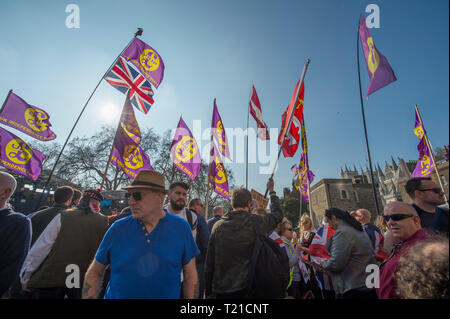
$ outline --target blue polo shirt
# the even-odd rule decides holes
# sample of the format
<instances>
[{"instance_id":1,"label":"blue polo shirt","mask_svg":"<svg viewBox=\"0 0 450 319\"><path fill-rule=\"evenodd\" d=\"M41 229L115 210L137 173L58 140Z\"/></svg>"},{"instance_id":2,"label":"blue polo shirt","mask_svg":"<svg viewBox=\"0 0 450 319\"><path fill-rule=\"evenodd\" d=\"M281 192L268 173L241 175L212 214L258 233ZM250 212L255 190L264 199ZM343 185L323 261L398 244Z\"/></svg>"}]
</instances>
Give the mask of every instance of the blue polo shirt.
<instances>
[{"instance_id":1,"label":"blue polo shirt","mask_svg":"<svg viewBox=\"0 0 450 319\"><path fill-rule=\"evenodd\" d=\"M104 265L110 264L111 273L109 283L105 295L105 299L142 299L146 298L159 299L176 299L180 298L181 284L180 275L183 267L194 257L198 255L199 251L193 238L189 224L185 220L166 211L166 216L160 220L155 228L149 234L141 221L130 216L115 222L106 233L98 249L95 259L100 263Z\"/></svg>"}]
</instances>

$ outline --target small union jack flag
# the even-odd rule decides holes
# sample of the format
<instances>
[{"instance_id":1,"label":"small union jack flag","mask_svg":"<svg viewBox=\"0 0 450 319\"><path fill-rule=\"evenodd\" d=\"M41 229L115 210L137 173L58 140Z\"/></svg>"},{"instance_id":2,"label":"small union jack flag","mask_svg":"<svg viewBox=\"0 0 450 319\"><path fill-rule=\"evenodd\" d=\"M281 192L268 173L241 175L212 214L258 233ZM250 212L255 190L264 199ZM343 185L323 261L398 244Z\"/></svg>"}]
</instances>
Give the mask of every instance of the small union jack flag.
<instances>
[{"instance_id":1,"label":"small union jack flag","mask_svg":"<svg viewBox=\"0 0 450 319\"><path fill-rule=\"evenodd\" d=\"M152 97L154 93L150 83L140 74L129 65L121 57L116 64L111 70L111 71L105 78L106 81L121 92L129 95L130 100L134 107L146 114L154 102Z\"/></svg>"}]
</instances>

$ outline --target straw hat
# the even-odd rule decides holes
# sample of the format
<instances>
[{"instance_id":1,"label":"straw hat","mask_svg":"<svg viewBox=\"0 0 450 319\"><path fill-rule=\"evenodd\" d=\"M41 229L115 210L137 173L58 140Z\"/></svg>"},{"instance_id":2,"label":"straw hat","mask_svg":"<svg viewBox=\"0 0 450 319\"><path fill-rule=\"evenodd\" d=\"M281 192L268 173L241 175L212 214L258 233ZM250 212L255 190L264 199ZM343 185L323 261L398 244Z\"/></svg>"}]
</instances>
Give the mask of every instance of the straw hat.
<instances>
[{"instance_id":1,"label":"straw hat","mask_svg":"<svg viewBox=\"0 0 450 319\"><path fill-rule=\"evenodd\" d=\"M123 187L125 190L138 188L143 189L150 189L160 191L166 193L164 176L156 171L145 170L141 170L133 181L129 186Z\"/></svg>"}]
</instances>

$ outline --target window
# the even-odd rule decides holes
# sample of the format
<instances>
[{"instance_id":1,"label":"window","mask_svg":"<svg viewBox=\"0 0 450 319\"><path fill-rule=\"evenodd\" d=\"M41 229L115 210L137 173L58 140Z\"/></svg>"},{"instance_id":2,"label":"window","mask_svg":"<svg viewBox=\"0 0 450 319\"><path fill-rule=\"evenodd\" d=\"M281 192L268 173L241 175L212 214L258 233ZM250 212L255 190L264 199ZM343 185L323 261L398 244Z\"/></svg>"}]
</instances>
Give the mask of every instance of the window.
<instances>
[{"instance_id":1,"label":"window","mask_svg":"<svg viewBox=\"0 0 450 319\"><path fill-rule=\"evenodd\" d=\"M348 195L346 190L341 190L341 194L339 195L341 195L341 199L348 199Z\"/></svg>"},{"instance_id":2,"label":"window","mask_svg":"<svg viewBox=\"0 0 450 319\"><path fill-rule=\"evenodd\" d=\"M443 184L444 185L445 185L446 187L447 183L446 179L444 175L441 175L440 177Z\"/></svg>"},{"instance_id":3,"label":"window","mask_svg":"<svg viewBox=\"0 0 450 319\"><path fill-rule=\"evenodd\" d=\"M357 191L354 191L355 198L357 203L359 202L359 199Z\"/></svg>"}]
</instances>

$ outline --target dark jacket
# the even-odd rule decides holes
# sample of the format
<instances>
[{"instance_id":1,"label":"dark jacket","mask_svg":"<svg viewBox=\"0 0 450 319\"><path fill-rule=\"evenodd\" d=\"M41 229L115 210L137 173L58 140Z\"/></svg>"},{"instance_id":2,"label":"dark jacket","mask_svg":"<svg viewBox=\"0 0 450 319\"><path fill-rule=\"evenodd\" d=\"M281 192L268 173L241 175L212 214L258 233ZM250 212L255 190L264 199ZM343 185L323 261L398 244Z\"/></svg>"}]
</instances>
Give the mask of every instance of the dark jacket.
<instances>
[{"instance_id":1,"label":"dark jacket","mask_svg":"<svg viewBox=\"0 0 450 319\"><path fill-rule=\"evenodd\" d=\"M220 220L221 216L215 215L214 217L210 218L207 222L208 229L211 234L212 230L212 229L215 223L219 220Z\"/></svg>"},{"instance_id":2,"label":"dark jacket","mask_svg":"<svg viewBox=\"0 0 450 319\"><path fill-rule=\"evenodd\" d=\"M196 258L196 263L199 264L204 264L208 247L208 244L210 235L205 218L201 215L196 213L196 212L191 210L192 213L197 215L197 228L196 243L200 251L200 256L199 254Z\"/></svg>"},{"instance_id":3,"label":"dark jacket","mask_svg":"<svg viewBox=\"0 0 450 319\"><path fill-rule=\"evenodd\" d=\"M57 214L67 209L67 207L59 204L54 204L54 206L49 208L44 209L37 212L31 217L32 232L31 247L44 230Z\"/></svg>"},{"instance_id":4,"label":"dark jacket","mask_svg":"<svg viewBox=\"0 0 450 319\"><path fill-rule=\"evenodd\" d=\"M17 277L30 247L31 231L31 224L28 218L22 214L16 213L8 208L0 210L0 298L9 288Z\"/></svg>"},{"instance_id":5,"label":"dark jacket","mask_svg":"<svg viewBox=\"0 0 450 319\"><path fill-rule=\"evenodd\" d=\"M206 259L205 277L206 285L206 295L210 295L213 293L232 293L246 288L250 259L252 254L255 241L255 235L251 219L252 213L244 211L232 211L227 213L218 221L217 221L212 229ZM271 212L265 215L254 215L255 218L261 232L266 233L274 229L283 218L283 214L278 197L274 194L271 198Z\"/></svg>"},{"instance_id":6,"label":"dark jacket","mask_svg":"<svg viewBox=\"0 0 450 319\"><path fill-rule=\"evenodd\" d=\"M74 264L78 266L80 270L81 283L83 282L86 271L93 259L107 229L108 221L107 217L100 214L94 214L87 208L79 208L72 210L66 210L61 213L61 227L55 242L46 258L36 271L32 275L27 287L36 288L65 287L66 278L68 275L66 272L67 265Z\"/></svg>"}]
</instances>

